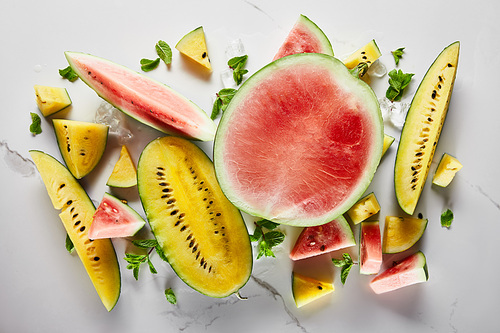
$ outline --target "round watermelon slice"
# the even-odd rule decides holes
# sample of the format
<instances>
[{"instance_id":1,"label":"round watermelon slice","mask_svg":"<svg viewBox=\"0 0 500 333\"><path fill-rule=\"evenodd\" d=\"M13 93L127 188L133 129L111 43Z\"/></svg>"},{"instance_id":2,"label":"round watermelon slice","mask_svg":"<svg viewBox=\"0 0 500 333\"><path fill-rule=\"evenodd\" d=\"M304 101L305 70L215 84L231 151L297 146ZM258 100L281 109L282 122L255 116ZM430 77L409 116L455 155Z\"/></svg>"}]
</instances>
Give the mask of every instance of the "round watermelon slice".
<instances>
[{"instance_id":1,"label":"round watermelon slice","mask_svg":"<svg viewBox=\"0 0 500 333\"><path fill-rule=\"evenodd\" d=\"M116 197L108 193L105 193L101 202L94 214L92 223L89 230L89 238L92 239L114 238L121 237L129 237L134 235L145 225L145 221L136 211Z\"/></svg>"},{"instance_id":2,"label":"round watermelon slice","mask_svg":"<svg viewBox=\"0 0 500 333\"><path fill-rule=\"evenodd\" d=\"M360 197L369 185L381 158L383 143L383 123L377 98L372 89L364 82L352 76L340 61L328 55L312 53L301 53L278 59L257 72L241 86L221 118L214 145L214 164L220 185L226 196L239 208L247 213L279 223L298 226L311 226L324 224L335 219L348 210Z\"/></svg>"}]
</instances>

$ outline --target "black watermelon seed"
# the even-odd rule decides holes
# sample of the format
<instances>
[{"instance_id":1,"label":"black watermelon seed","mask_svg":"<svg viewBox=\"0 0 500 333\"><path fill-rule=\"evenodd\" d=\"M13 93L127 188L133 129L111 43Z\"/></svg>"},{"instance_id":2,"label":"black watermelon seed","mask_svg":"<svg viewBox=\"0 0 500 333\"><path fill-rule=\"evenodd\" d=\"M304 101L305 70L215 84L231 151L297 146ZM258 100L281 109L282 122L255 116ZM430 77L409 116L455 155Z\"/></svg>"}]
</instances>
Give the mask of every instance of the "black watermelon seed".
<instances>
[{"instance_id":1,"label":"black watermelon seed","mask_svg":"<svg viewBox=\"0 0 500 333\"><path fill-rule=\"evenodd\" d=\"M80 229L81 233L82 232L85 230L85 226L82 226Z\"/></svg>"},{"instance_id":2,"label":"black watermelon seed","mask_svg":"<svg viewBox=\"0 0 500 333\"><path fill-rule=\"evenodd\" d=\"M94 261L99 261L100 259L100 257L96 256L95 258L94 256Z\"/></svg>"}]
</instances>

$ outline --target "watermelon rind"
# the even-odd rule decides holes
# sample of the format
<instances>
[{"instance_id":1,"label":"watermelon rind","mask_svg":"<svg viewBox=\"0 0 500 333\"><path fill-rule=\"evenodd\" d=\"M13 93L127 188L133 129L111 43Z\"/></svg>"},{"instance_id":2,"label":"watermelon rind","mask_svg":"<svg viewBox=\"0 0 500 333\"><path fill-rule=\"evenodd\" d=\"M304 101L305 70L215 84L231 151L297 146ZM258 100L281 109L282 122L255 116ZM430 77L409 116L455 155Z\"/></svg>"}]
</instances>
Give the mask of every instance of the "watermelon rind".
<instances>
[{"instance_id":1,"label":"watermelon rind","mask_svg":"<svg viewBox=\"0 0 500 333\"><path fill-rule=\"evenodd\" d=\"M216 130L216 126L207 113L187 98L170 87L151 78L109 60L85 53L65 51L65 56L70 66L80 78L102 98L124 113L140 122L167 134L179 136L202 141L212 141ZM105 65L112 69L113 74L126 75L120 82L112 81L119 88L113 89L113 93L106 93L106 85L92 77L93 73L85 66L92 62L98 63L102 66ZM147 87L137 87L144 83ZM110 75L109 71L102 75ZM80 65L77 61L83 61ZM166 94L170 97L165 98Z\"/></svg>"},{"instance_id":2,"label":"watermelon rind","mask_svg":"<svg viewBox=\"0 0 500 333\"><path fill-rule=\"evenodd\" d=\"M105 192L102 200L93 217L93 221L90 227L89 234L89 239L117 238L134 236L137 232L143 228L146 223L144 219L133 209L118 198L106 192ZM107 205L112 207L112 211L111 213L102 205ZM110 223L110 219L115 219L115 223Z\"/></svg>"},{"instance_id":3,"label":"watermelon rind","mask_svg":"<svg viewBox=\"0 0 500 333\"><path fill-rule=\"evenodd\" d=\"M263 67L244 82L233 98L221 118L214 142L214 163L218 180L223 191L230 201L241 210L251 215L267 219L282 224L297 226L312 226L324 224L335 219L347 211L361 196L370 184L381 158L384 134L383 129L383 122L377 97L369 85L362 81L352 76L344 64L334 57L317 53L300 53L278 59ZM244 103L247 96L255 90L259 89L260 82L270 78L274 73L287 68L295 68L305 64L309 64L330 70L335 73L335 79L341 81L345 90L352 93L364 103L368 111L367 116L370 120L370 126L373 132L371 154L362 175L359 176L357 185L348 197L337 207L318 216L313 216L296 211L289 211L278 214L270 213L269 203L271 198L262 198L262 202L267 207L257 207L248 203L238 192L231 180L231 172L228 172L225 157L226 149L231 149L233 139L227 137L227 132L243 121L242 117L252 118L251 109L244 115L235 111ZM262 131L273 131L266 124L262 124ZM258 132L247 140L259 140ZM294 177L301 177L300 173L295 173ZM275 165L276 168L285 167L282 165ZM310 170L303 170L303 172L310 172ZM238 161L229 161L234 164ZM275 84L279 86L279 81Z\"/></svg>"}]
</instances>

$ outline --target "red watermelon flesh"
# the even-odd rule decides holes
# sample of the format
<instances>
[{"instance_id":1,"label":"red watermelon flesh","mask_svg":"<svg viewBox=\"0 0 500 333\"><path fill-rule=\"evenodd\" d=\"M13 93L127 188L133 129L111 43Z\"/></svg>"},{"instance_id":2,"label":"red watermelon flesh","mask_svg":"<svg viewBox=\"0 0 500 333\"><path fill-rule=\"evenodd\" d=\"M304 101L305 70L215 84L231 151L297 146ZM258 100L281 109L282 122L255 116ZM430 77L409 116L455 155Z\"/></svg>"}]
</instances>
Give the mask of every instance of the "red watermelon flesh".
<instances>
[{"instance_id":1,"label":"red watermelon flesh","mask_svg":"<svg viewBox=\"0 0 500 333\"><path fill-rule=\"evenodd\" d=\"M298 238L290 254L290 258L293 260L299 260L326 253L355 245L355 240L351 229L345 218L339 216L339 218L323 225L304 228Z\"/></svg>"},{"instance_id":2,"label":"red watermelon flesh","mask_svg":"<svg viewBox=\"0 0 500 333\"><path fill-rule=\"evenodd\" d=\"M360 245L359 256L360 274L378 274L382 263L382 255L381 234L378 220L377 221L363 222L362 221L360 229Z\"/></svg>"},{"instance_id":3,"label":"red watermelon flesh","mask_svg":"<svg viewBox=\"0 0 500 333\"><path fill-rule=\"evenodd\" d=\"M225 194L240 209L252 215L268 219L278 223L301 226L313 226L331 221L349 209L363 193L370 182L380 159L383 139L383 126L377 99L371 88L359 79L354 78L340 61L322 54L297 54L282 58L265 67L248 79L234 96L222 118L217 132L214 149L214 161L218 179Z\"/></svg>"},{"instance_id":4,"label":"red watermelon flesh","mask_svg":"<svg viewBox=\"0 0 500 333\"><path fill-rule=\"evenodd\" d=\"M301 15L294 25L277 53L272 60L275 60L292 54L303 53L321 53L333 56L334 55L332 47L327 37L317 25L304 15Z\"/></svg>"},{"instance_id":5,"label":"red watermelon flesh","mask_svg":"<svg viewBox=\"0 0 500 333\"><path fill-rule=\"evenodd\" d=\"M135 211L130 207L119 199L106 192L99 206L94 213L93 220L89 230L89 238L92 239L127 237L135 235L145 224L145 220Z\"/></svg>"},{"instance_id":6,"label":"red watermelon flesh","mask_svg":"<svg viewBox=\"0 0 500 333\"><path fill-rule=\"evenodd\" d=\"M377 276L370 282L370 286L376 294L380 294L418 283L424 282L428 280L428 274L426 262L426 258L421 251L407 257L397 264Z\"/></svg>"},{"instance_id":7,"label":"red watermelon flesh","mask_svg":"<svg viewBox=\"0 0 500 333\"><path fill-rule=\"evenodd\" d=\"M95 91L100 96L121 111L143 123L163 132L174 135L205 141L213 140L215 134L216 126L206 113L192 102L169 87L150 78L108 60L87 54L74 52L64 52L71 67L85 83Z\"/></svg>"}]
</instances>

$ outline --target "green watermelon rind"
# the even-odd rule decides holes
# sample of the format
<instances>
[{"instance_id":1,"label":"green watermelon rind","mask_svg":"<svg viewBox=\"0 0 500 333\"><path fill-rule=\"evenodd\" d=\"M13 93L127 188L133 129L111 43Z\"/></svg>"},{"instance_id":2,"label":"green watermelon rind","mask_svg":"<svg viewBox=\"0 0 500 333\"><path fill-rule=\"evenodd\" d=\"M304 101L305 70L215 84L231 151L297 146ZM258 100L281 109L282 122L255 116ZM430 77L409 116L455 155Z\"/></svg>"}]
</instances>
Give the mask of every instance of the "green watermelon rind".
<instances>
[{"instance_id":1,"label":"green watermelon rind","mask_svg":"<svg viewBox=\"0 0 500 333\"><path fill-rule=\"evenodd\" d=\"M65 56L70 66L82 81L98 94L97 95L112 105L116 108L132 118L161 132L172 135L183 136L193 140L208 141L213 140L216 129L215 123L208 117L207 113L192 101L187 98L167 85L124 66L113 62L109 60L89 54L80 52L66 51ZM72 57L79 56L91 57L107 63L123 70L129 73L133 76L139 76L148 80L154 85L162 89L165 89L176 95L180 100L184 101L186 105L193 113L198 115L203 118L204 124L197 124L199 134L193 135L184 132L180 129L168 125L160 126L154 124L141 117L141 115L131 112L125 108L118 106L111 102L110 98L99 91L96 85L86 78L80 69L74 62ZM186 119L184 120L193 121L190 119ZM207 128L208 126L212 128Z\"/></svg>"},{"instance_id":2,"label":"green watermelon rind","mask_svg":"<svg viewBox=\"0 0 500 333\"><path fill-rule=\"evenodd\" d=\"M115 234L110 236L109 235L104 238L110 238L129 237L133 236L140 230L145 226L146 222L135 210L128 205L121 201L120 199L109 193L105 192L101 204L105 201L113 203L119 210L121 214L127 214L131 221L126 223L126 224L132 225L134 224L136 228L131 228L128 233L120 235ZM98 236L99 232L100 231L96 231L94 223L92 223L89 232L89 238L94 239L92 236ZM122 227L125 224L125 223L120 223ZM103 229L97 229L99 230L106 231ZM96 237L99 238L103 238L103 237Z\"/></svg>"},{"instance_id":3,"label":"green watermelon rind","mask_svg":"<svg viewBox=\"0 0 500 333\"><path fill-rule=\"evenodd\" d=\"M334 56L334 51L330 41L326 35L320 27L306 16L301 14L299 20L300 23L308 27L309 32L316 36L317 39L320 40L322 45L324 49L321 53L332 56Z\"/></svg>"},{"instance_id":4,"label":"green watermelon rind","mask_svg":"<svg viewBox=\"0 0 500 333\"><path fill-rule=\"evenodd\" d=\"M365 192L371 182L382 157L384 130L383 121L377 96L370 86L363 81L354 77L340 60L328 55L317 53L300 53L280 58L263 67L246 80L235 94L221 118L216 133L214 142L213 157L216 175L222 189L227 198L237 207L244 212L250 215L270 220L282 224L302 227L319 225L327 223L339 217L355 204ZM249 207L235 195L226 178L227 174L224 165L223 151L224 145L224 130L231 121L233 110L240 101L244 99L247 92L251 92L254 87L258 85L259 81L277 69L287 66L293 66L304 59L308 59L312 64L325 63L334 67L337 73L336 78L344 79L349 83L349 87L358 87L366 97L365 99L369 105L368 109L373 110L371 116L373 125L377 127L374 137L374 145L373 158L366 169L366 175L349 199L332 212L307 220L303 219L297 220L285 220L266 215L262 212Z\"/></svg>"}]
</instances>

